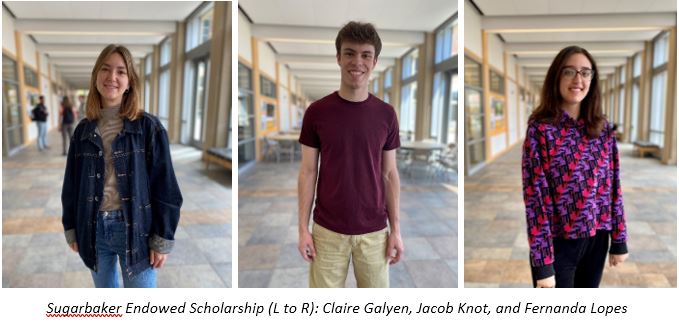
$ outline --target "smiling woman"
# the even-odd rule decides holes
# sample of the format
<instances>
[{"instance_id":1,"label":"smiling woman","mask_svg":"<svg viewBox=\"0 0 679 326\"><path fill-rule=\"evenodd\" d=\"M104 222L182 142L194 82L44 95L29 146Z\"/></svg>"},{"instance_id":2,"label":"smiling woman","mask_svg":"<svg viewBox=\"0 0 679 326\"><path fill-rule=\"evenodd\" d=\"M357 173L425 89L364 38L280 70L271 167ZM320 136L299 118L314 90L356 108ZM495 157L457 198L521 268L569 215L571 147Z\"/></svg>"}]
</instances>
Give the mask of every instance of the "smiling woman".
<instances>
[{"instance_id":1,"label":"smiling woman","mask_svg":"<svg viewBox=\"0 0 679 326\"><path fill-rule=\"evenodd\" d=\"M604 118L601 108L596 64L592 56L584 49L574 45L560 51L551 64L544 82L540 105L531 116L523 149L522 167L524 196L533 280L536 287L598 287L602 276L607 250L610 254L609 265L614 266L625 261L628 255L626 246L627 234L620 183L619 158L614 129Z\"/></svg>"},{"instance_id":2,"label":"smiling woman","mask_svg":"<svg viewBox=\"0 0 679 326\"><path fill-rule=\"evenodd\" d=\"M174 234L177 227L182 198L171 161L167 132L157 118L140 110L138 79L129 50L123 46L113 44L106 47L100 54L92 71L86 111L87 118L81 121L74 132L72 144L69 150L62 192L63 215L62 219L67 241L72 250L79 253L85 265L92 270L92 276L96 287L118 287L118 270L116 266L119 260L125 287L156 287L156 269L162 267L174 244Z\"/></svg>"}]
</instances>

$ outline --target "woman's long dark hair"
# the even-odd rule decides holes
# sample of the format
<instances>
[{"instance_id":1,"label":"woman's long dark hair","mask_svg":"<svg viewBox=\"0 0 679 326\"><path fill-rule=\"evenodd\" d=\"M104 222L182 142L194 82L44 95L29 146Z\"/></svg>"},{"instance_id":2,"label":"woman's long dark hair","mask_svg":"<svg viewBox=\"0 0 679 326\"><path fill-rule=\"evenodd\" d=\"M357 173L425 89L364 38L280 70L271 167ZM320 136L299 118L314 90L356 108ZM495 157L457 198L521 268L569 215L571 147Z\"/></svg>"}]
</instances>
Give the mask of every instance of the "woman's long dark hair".
<instances>
[{"instance_id":1,"label":"woman's long dark hair","mask_svg":"<svg viewBox=\"0 0 679 326\"><path fill-rule=\"evenodd\" d=\"M576 46L570 46L561 50L554 59L550 66L544 81L541 96L540 103L530 116L529 120L532 120L557 123L562 117L563 113L561 109L561 105L563 101L560 91L561 72L570 56L579 53L585 55L592 65L593 74L588 93L581 103L580 116L584 121L588 135L592 137L598 137L603 129L605 119L601 107L601 99L597 66L593 58L589 52L583 48Z\"/></svg>"}]
</instances>

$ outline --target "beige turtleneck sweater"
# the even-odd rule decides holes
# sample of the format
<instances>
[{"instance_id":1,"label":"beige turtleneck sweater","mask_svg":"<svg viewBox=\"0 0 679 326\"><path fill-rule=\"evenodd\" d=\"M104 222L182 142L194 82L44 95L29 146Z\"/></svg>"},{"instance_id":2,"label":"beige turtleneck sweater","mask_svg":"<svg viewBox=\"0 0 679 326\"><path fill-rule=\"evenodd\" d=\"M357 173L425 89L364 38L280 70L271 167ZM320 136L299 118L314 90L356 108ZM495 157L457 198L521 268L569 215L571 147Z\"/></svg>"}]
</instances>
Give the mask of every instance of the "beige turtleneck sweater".
<instances>
[{"instance_id":1,"label":"beige turtleneck sweater","mask_svg":"<svg viewBox=\"0 0 679 326\"><path fill-rule=\"evenodd\" d=\"M112 143L116 136L121 132L123 125L123 121L119 114L119 108L106 108L102 110L102 117L97 123L97 132L101 137L103 144L105 165L104 184L104 193L101 205L99 211L112 211L121 209L121 204L117 184L117 177L112 156Z\"/></svg>"}]
</instances>

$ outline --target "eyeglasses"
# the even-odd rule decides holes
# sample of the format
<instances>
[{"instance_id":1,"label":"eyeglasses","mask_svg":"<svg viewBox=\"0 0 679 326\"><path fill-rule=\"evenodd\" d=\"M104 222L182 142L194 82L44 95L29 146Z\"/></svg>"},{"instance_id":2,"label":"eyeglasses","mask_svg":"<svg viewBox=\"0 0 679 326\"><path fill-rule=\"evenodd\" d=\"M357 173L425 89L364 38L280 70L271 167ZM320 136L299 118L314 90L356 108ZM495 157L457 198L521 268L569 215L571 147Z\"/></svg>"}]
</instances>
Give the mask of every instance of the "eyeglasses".
<instances>
[{"instance_id":1,"label":"eyeglasses","mask_svg":"<svg viewBox=\"0 0 679 326\"><path fill-rule=\"evenodd\" d=\"M580 70L576 70L575 68L567 67L562 69L562 76L569 79L574 79L577 74L580 74L583 79L586 80L590 80L592 79L594 74L594 70L588 68L584 68Z\"/></svg>"}]
</instances>

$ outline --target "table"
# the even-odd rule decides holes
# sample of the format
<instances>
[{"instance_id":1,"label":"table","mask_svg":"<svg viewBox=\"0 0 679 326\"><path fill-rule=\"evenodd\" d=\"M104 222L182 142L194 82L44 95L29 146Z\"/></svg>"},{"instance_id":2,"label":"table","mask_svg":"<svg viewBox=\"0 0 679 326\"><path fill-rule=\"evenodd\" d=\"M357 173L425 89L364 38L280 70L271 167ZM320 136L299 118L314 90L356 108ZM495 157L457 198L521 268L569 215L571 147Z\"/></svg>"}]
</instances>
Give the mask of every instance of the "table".
<instances>
[{"instance_id":1,"label":"table","mask_svg":"<svg viewBox=\"0 0 679 326\"><path fill-rule=\"evenodd\" d=\"M281 141L285 142L286 141L298 141L300 136L300 134L277 134L273 135L267 136L269 139L277 141Z\"/></svg>"},{"instance_id":2,"label":"table","mask_svg":"<svg viewBox=\"0 0 679 326\"><path fill-rule=\"evenodd\" d=\"M446 146L442 144L433 142L419 141L409 141L401 143L400 148L406 150L418 150L429 151L442 150L446 148Z\"/></svg>"}]
</instances>

